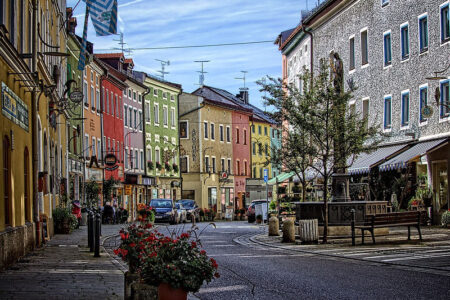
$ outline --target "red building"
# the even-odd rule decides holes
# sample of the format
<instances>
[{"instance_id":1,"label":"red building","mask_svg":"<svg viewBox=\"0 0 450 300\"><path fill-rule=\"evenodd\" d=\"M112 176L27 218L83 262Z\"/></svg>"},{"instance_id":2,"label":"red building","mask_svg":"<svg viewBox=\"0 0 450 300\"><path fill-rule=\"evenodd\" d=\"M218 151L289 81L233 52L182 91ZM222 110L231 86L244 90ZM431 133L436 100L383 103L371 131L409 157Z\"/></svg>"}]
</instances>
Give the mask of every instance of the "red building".
<instances>
[{"instance_id":1,"label":"red building","mask_svg":"<svg viewBox=\"0 0 450 300\"><path fill-rule=\"evenodd\" d=\"M103 134L103 140L102 159L104 160L105 156L112 157L111 153L116 157L117 161L116 165L109 166L105 164L104 175L104 179L108 181L111 177L123 184L124 180L124 132L123 109L123 102L122 95L127 86L121 78L121 74L116 72L106 64L103 64L108 71L102 78L102 104L103 118L102 122ZM119 184L119 188L113 193L118 196L119 204L122 204L120 195L123 195L122 184Z\"/></svg>"}]
</instances>

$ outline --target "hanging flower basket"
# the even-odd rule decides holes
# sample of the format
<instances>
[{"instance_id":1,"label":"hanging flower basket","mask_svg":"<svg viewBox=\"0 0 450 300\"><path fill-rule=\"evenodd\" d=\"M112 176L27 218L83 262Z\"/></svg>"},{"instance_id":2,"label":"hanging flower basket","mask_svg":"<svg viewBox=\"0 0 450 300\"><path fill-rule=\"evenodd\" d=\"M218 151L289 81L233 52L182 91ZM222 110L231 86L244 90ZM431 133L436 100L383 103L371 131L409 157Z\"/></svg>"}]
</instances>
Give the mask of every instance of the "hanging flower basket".
<instances>
[{"instance_id":1,"label":"hanging flower basket","mask_svg":"<svg viewBox=\"0 0 450 300\"><path fill-rule=\"evenodd\" d=\"M147 167L151 170L155 169L154 168L154 165L152 161L148 161L147 163Z\"/></svg>"},{"instance_id":2,"label":"hanging flower basket","mask_svg":"<svg viewBox=\"0 0 450 300\"><path fill-rule=\"evenodd\" d=\"M159 171L160 170L162 169L162 165L158 162L156 162L156 167Z\"/></svg>"},{"instance_id":3,"label":"hanging flower basket","mask_svg":"<svg viewBox=\"0 0 450 300\"><path fill-rule=\"evenodd\" d=\"M166 171L170 172L172 169L169 163L166 162L164 167Z\"/></svg>"}]
</instances>

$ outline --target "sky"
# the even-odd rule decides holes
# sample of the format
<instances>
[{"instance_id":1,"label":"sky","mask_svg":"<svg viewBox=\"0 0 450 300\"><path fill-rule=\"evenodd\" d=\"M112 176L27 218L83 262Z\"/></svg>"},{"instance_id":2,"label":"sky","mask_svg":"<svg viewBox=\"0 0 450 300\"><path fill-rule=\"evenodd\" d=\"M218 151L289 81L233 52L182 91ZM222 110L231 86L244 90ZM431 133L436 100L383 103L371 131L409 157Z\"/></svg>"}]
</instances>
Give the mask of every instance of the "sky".
<instances>
[{"instance_id":1,"label":"sky","mask_svg":"<svg viewBox=\"0 0 450 300\"><path fill-rule=\"evenodd\" d=\"M274 77L281 77L281 53L273 43L280 32L294 27L300 22L300 11L306 8L306 0L135 0L118 0L118 32L123 32L125 48L141 48L251 42L262 41L272 41L267 43L234 46L154 50L134 50L130 55L124 54L134 59L135 69L153 75L158 75L157 71L161 69L161 63L155 59L170 61L170 65L165 68L170 73L164 76L166 80L181 84L184 92L191 92L198 88L200 64L195 60L210 60L205 65L205 84L224 89L237 95L244 80L234 79L243 77L241 71L247 71L246 85L249 89L250 103L264 110L263 102L256 81L267 75ZM116 40L119 36L96 37L91 21L89 19L88 40L94 43L94 53L117 52L109 49L121 47ZM75 33L82 36L85 9L84 2L80 1L74 12L78 25ZM74 7L79 0L67 0L67 7ZM309 0L310 7L316 0Z\"/></svg>"}]
</instances>

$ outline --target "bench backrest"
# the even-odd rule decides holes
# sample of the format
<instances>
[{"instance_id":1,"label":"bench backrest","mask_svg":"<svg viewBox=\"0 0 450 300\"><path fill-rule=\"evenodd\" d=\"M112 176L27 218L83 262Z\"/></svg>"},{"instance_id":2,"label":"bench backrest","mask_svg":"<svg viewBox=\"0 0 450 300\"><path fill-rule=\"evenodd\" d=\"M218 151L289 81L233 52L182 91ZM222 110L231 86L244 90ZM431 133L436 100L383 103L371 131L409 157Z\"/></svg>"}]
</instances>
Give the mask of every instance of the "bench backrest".
<instances>
[{"instance_id":1,"label":"bench backrest","mask_svg":"<svg viewBox=\"0 0 450 300\"><path fill-rule=\"evenodd\" d=\"M420 211L413 211L409 212L397 212L382 214L371 215L367 215L365 219L365 225L379 225L394 224L411 223L415 223L420 224L421 222L422 215Z\"/></svg>"}]
</instances>

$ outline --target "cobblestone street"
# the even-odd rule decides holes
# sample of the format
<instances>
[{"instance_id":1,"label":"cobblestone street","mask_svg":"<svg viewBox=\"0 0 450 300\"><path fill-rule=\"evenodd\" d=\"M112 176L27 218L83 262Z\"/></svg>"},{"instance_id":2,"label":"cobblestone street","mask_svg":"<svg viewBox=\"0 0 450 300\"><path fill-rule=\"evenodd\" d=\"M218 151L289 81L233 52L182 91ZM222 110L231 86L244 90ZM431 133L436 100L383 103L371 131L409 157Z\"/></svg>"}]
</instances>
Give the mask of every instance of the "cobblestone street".
<instances>
[{"instance_id":1,"label":"cobblestone street","mask_svg":"<svg viewBox=\"0 0 450 300\"><path fill-rule=\"evenodd\" d=\"M111 259L109 255L101 248L101 258L94 258L87 247L87 230L85 226L68 235L57 235L43 247L32 252L10 268L0 273L0 299L123 299L123 271ZM117 225L103 225L102 230L102 239L117 233L121 226Z\"/></svg>"}]
</instances>

